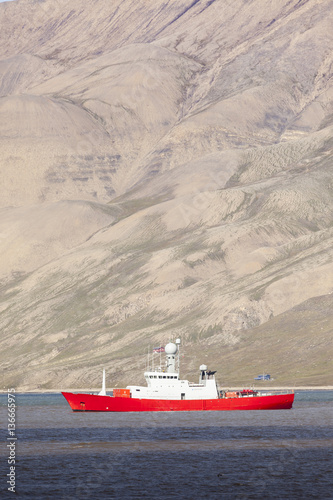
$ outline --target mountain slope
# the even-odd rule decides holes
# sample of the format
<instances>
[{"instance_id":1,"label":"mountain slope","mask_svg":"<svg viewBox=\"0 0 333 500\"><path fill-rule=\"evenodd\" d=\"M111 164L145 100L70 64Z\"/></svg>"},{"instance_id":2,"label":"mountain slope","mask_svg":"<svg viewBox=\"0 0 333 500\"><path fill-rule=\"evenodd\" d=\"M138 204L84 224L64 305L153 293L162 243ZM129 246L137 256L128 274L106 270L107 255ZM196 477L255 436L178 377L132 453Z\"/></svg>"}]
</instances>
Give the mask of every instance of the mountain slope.
<instances>
[{"instance_id":1,"label":"mountain slope","mask_svg":"<svg viewBox=\"0 0 333 500\"><path fill-rule=\"evenodd\" d=\"M1 184L0 195L1 364L4 382L20 388L86 386L98 380L101 365L108 368L116 384L131 382L141 373L147 344L159 344L181 335L189 358L183 367L194 377L202 350L223 370L223 354L233 366L226 374L226 383L249 384L261 370L272 371L278 385L296 377L288 352L293 351L297 360L297 383L332 384L328 374L331 352L327 340L331 332L331 321L324 322L333 285L332 250L333 197L332 168L333 95L332 76L332 1L304 1L260 2L190 1L106 2L18 0L0 5L1 40L0 117ZM301 338L311 349L300 349ZM316 331L316 321L326 325ZM279 360L274 354L277 343Z\"/></svg>"}]
</instances>

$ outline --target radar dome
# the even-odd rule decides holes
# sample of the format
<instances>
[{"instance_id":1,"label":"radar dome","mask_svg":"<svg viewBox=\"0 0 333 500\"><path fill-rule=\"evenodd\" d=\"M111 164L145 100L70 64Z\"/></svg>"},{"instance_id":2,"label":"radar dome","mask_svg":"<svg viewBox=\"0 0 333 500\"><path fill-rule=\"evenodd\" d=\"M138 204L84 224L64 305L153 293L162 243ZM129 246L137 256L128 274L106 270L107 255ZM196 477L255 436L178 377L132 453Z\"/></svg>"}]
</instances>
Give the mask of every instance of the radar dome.
<instances>
[{"instance_id":1,"label":"radar dome","mask_svg":"<svg viewBox=\"0 0 333 500\"><path fill-rule=\"evenodd\" d=\"M206 371L207 369L207 365L203 364L201 364L199 369L202 371Z\"/></svg>"},{"instance_id":2,"label":"radar dome","mask_svg":"<svg viewBox=\"0 0 333 500\"><path fill-rule=\"evenodd\" d=\"M168 343L165 347L165 353L171 355L178 353L177 352L177 345L173 343Z\"/></svg>"}]
</instances>

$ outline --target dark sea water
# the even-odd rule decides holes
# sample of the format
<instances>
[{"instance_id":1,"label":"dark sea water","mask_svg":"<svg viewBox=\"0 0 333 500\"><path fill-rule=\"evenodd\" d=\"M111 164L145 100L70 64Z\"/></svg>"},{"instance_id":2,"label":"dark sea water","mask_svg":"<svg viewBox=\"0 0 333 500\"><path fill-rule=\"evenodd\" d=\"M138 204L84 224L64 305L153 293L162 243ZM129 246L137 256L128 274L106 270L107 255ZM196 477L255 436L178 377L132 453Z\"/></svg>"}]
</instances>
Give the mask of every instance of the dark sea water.
<instances>
[{"instance_id":1,"label":"dark sea water","mask_svg":"<svg viewBox=\"0 0 333 500\"><path fill-rule=\"evenodd\" d=\"M293 409L284 411L135 413L73 413L63 397L59 394L49 395L33 394L17 395L16 494L7 491L6 476L8 470L6 445L7 441L7 395L0 395L2 440L0 498L63 499L276 499L333 499L332 467L333 463L333 391L299 391L296 395Z\"/></svg>"}]
</instances>

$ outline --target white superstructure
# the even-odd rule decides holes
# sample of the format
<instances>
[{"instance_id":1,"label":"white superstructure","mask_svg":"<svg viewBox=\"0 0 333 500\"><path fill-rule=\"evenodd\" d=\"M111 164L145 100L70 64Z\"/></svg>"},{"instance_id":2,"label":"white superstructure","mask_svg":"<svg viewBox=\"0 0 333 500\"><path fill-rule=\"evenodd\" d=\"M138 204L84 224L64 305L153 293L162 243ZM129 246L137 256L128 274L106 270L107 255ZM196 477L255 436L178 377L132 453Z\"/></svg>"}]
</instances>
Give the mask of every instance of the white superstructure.
<instances>
[{"instance_id":1,"label":"white superstructure","mask_svg":"<svg viewBox=\"0 0 333 500\"><path fill-rule=\"evenodd\" d=\"M206 365L200 365L200 372L199 383L192 383L186 380L181 380L179 374L179 352L180 340L177 339L176 344L170 343L165 346L166 362L165 367L159 367L155 370L147 370L144 374L147 383L147 387L139 386L126 386L130 389L132 398L147 399L170 399L174 400L183 399L189 400L200 399L214 399L218 398L218 391L215 379L215 372L208 371ZM175 358L178 353L178 359Z\"/></svg>"}]
</instances>

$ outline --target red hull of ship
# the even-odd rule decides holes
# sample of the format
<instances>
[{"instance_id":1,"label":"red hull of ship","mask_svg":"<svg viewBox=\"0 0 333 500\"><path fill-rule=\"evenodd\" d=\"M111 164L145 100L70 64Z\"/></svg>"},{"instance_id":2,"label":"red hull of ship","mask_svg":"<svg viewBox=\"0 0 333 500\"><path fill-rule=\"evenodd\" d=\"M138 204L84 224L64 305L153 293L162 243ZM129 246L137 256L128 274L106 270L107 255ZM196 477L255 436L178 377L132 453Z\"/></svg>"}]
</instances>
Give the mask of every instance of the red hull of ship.
<instances>
[{"instance_id":1,"label":"red hull of ship","mask_svg":"<svg viewBox=\"0 0 333 500\"><path fill-rule=\"evenodd\" d=\"M129 398L104 396L89 394L78 394L62 392L73 411L130 412L159 411L223 411L246 410L268 410L291 409L294 399L294 394L282 394L248 397L228 398L201 400L160 400Z\"/></svg>"}]
</instances>

